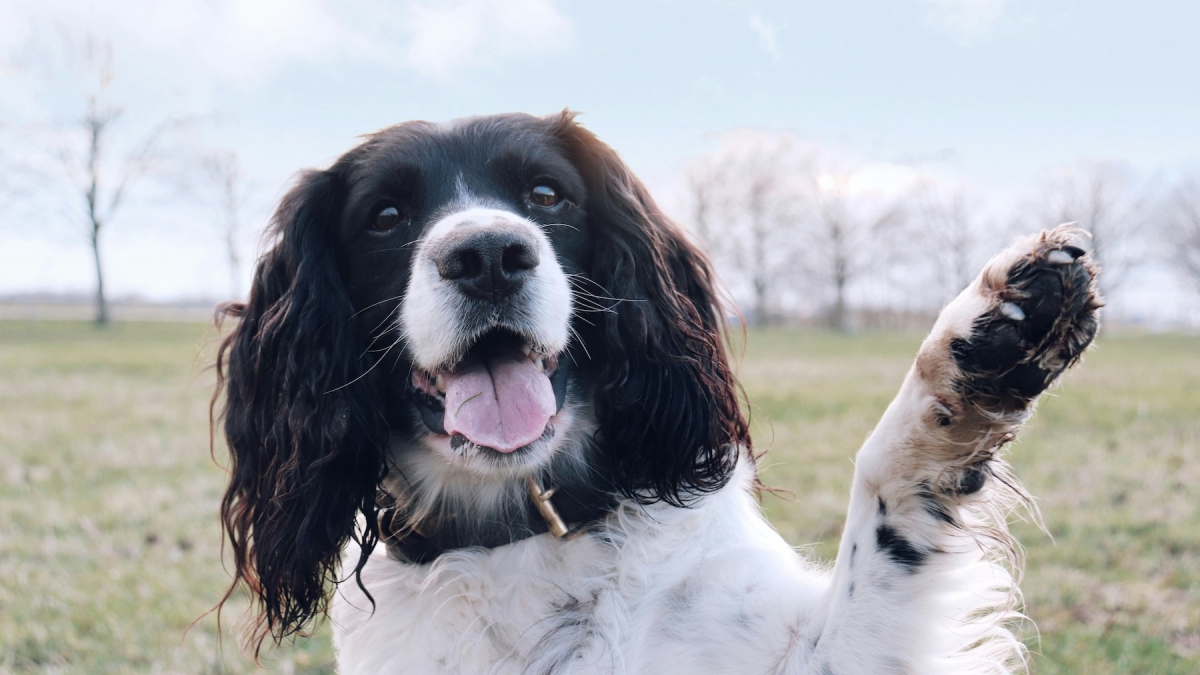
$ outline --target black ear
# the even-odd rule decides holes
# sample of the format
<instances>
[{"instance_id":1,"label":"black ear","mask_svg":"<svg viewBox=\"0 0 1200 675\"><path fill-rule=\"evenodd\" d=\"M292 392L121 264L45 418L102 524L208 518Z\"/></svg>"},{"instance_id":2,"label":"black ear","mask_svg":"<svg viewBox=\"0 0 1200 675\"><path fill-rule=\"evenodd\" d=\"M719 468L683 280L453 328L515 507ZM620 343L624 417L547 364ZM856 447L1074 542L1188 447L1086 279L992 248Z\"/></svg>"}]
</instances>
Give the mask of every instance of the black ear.
<instances>
[{"instance_id":1,"label":"black ear","mask_svg":"<svg viewBox=\"0 0 1200 675\"><path fill-rule=\"evenodd\" d=\"M283 200L273 219L274 247L260 259L248 303L223 306L221 313L241 319L220 345L217 361L218 383L213 405L224 388L226 395L223 410L224 433L230 452L231 481L222 504L222 522L235 559L234 580L226 599L243 583L255 600L259 614L248 636L257 653L268 634L277 641L303 631L312 618L326 610L331 582L336 582L340 551L351 537L363 545L356 575L378 539L375 511L376 488L383 474L387 427L371 381L363 343L331 249L344 189L335 170L308 172ZM366 514L365 529L357 532L355 522L358 513Z\"/></svg>"},{"instance_id":2,"label":"black ear","mask_svg":"<svg viewBox=\"0 0 1200 675\"><path fill-rule=\"evenodd\" d=\"M611 148L574 122L570 112L551 120L569 155L582 174L587 190L587 218L596 247L589 276L617 300L611 312L598 314L599 324L587 333L600 342L598 385L595 396L599 443L622 492L644 501L660 500L686 506L696 495L722 488L735 465L740 446L750 447L750 439L740 401L740 388L730 368L724 341L724 322L710 260L659 209L647 191Z\"/></svg>"}]
</instances>

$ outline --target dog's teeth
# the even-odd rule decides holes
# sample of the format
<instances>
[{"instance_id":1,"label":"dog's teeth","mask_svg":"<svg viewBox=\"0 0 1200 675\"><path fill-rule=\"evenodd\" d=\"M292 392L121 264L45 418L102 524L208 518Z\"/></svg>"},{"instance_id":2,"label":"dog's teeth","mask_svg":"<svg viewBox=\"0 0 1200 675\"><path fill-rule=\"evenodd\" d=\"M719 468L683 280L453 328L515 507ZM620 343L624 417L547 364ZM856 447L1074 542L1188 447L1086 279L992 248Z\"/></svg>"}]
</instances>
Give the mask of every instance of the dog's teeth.
<instances>
[{"instance_id":1,"label":"dog's teeth","mask_svg":"<svg viewBox=\"0 0 1200 675\"><path fill-rule=\"evenodd\" d=\"M435 382L435 386L438 392L442 394L446 394L446 383L445 378L443 374L440 373L436 375Z\"/></svg>"},{"instance_id":2,"label":"dog's teeth","mask_svg":"<svg viewBox=\"0 0 1200 675\"><path fill-rule=\"evenodd\" d=\"M536 350L531 347L525 346L522 350L527 358L539 368L539 370L544 370L547 357L544 353Z\"/></svg>"},{"instance_id":3,"label":"dog's teeth","mask_svg":"<svg viewBox=\"0 0 1200 675\"><path fill-rule=\"evenodd\" d=\"M1075 261L1075 257L1065 250L1056 250L1050 252L1046 258L1048 262L1058 264L1069 264Z\"/></svg>"},{"instance_id":4,"label":"dog's teeth","mask_svg":"<svg viewBox=\"0 0 1200 675\"><path fill-rule=\"evenodd\" d=\"M1010 302L1005 302L1000 307L1000 313L1009 318L1015 321L1023 321L1026 317L1024 312L1017 304Z\"/></svg>"}]
</instances>

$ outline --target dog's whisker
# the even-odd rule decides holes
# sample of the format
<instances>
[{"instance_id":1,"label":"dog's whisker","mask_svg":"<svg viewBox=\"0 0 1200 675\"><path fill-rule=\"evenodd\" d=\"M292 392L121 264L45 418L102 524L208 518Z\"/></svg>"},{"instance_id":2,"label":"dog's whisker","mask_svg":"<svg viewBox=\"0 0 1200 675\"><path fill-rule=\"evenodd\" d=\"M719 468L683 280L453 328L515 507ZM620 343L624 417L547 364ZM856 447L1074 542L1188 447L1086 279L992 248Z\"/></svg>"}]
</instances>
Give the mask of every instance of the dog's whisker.
<instances>
[{"instance_id":1,"label":"dog's whisker","mask_svg":"<svg viewBox=\"0 0 1200 675\"><path fill-rule=\"evenodd\" d=\"M386 356L389 351L395 346L401 342L398 338L388 349L384 351L382 356L376 360L369 368L360 375L349 382L333 389L324 392L325 395L338 391L352 385L361 380L371 373Z\"/></svg>"},{"instance_id":2,"label":"dog's whisker","mask_svg":"<svg viewBox=\"0 0 1200 675\"><path fill-rule=\"evenodd\" d=\"M394 327L393 316L398 314L402 310L402 305L398 303L371 331L373 335L371 345L381 337L388 334ZM392 324L385 328L385 324Z\"/></svg>"},{"instance_id":3,"label":"dog's whisker","mask_svg":"<svg viewBox=\"0 0 1200 675\"><path fill-rule=\"evenodd\" d=\"M381 253L402 251L418 242L415 240L404 244L399 247L388 248L384 249L378 249L366 252L367 255L379 254Z\"/></svg>"},{"instance_id":4,"label":"dog's whisker","mask_svg":"<svg viewBox=\"0 0 1200 675\"><path fill-rule=\"evenodd\" d=\"M366 306L352 314L350 318L352 319L357 317L364 312L379 305L389 302L402 300L403 296L401 295L384 299Z\"/></svg>"},{"instance_id":5,"label":"dog's whisker","mask_svg":"<svg viewBox=\"0 0 1200 675\"><path fill-rule=\"evenodd\" d=\"M576 342L585 353L589 360L592 358L590 352L589 352L585 343L576 329L572 326L568 325L568 329L574 337ZM575 360L573 356L572 356L573 363ZM569 350L568 353L570 355Z\"/></svg>"}]
</instances>

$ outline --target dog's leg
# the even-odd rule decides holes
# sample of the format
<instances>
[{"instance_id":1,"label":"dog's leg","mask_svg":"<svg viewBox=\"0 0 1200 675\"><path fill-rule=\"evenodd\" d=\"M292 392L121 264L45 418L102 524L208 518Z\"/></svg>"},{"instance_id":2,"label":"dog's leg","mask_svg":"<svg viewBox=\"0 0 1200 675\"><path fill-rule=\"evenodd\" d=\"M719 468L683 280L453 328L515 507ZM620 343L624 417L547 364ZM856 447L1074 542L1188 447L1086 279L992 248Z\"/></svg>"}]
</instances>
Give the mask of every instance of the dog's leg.
<instances>
[{"instance_id":1,"label":"dog's leg","mask_svg":"<svg viewBox=\"0 0 1200 675\"><path fill-rule=\"evenodd\" d=\"M1035 400L1085 349L1097 331L1096 267L1079 246L1078 232L1062 227L1020 241L992 260L977 279L943 311L898 394L858 456L850 506L824 621L810 654L809 671L822 675L961 673L1008 673L1022 668L1024 648L1006 627L1017 615L1018 594L1013 575L1019 571L1019 549L1008 533L1005 516L1025 495L997 454L1029 416Z\"/></svg>"}]
</instances>

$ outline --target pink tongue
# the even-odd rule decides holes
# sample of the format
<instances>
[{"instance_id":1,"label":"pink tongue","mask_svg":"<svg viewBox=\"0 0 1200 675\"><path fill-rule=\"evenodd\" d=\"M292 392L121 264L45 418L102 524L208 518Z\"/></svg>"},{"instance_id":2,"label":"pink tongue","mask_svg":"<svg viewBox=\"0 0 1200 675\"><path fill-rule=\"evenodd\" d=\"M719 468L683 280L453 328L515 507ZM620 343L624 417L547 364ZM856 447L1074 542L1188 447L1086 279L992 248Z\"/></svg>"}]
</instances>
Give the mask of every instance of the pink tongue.
<instances>
[{"instance_id":1,"label":"pink tongue","mask_svg":"<svg viewBox=\"0 0 1200 675\"><path fill-rule=\"evenodd\" d=\"M507 453L532 443L542 435L549 420L556 410L555 396L549 378L518 350L509 353L491 354L485 358L471 357L458 366L455 373L444 373L446 385L444 427L450 435L460 433L473 443Z\"/></svg>"}]
</instances>

